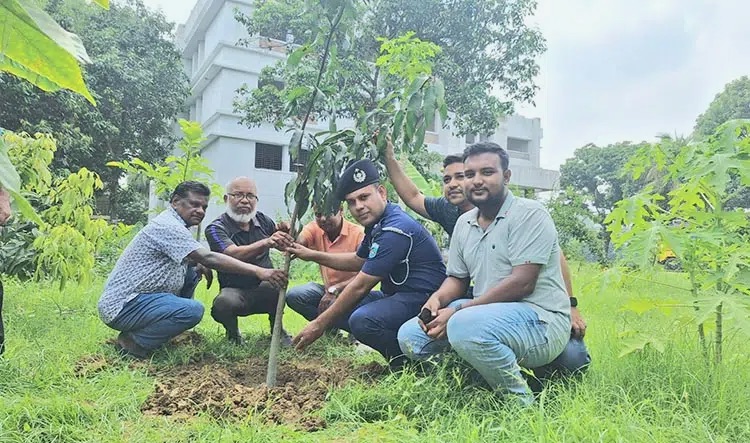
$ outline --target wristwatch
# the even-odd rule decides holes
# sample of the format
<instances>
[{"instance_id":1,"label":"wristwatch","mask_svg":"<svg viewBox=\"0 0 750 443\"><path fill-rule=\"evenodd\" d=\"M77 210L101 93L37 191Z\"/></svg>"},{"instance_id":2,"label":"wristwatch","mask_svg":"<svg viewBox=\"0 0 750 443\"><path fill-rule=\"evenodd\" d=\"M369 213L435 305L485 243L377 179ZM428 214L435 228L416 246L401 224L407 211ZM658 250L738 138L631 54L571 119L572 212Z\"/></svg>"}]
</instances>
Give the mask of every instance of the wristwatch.
<instances>
[{"instance_id":1,"label":"wristwatch","mask_svg":"<svg viewBox=\"0 0 750 443\"><path fill-rule=\"evenodd\" d=\"M327 292L332 295L337 296L340 294L340 289L337 287L333 286L328 288Z\"/></svg>"},{"instance_id":2,"label":"wristwatch","mask_svg":"<svg viewBox=\"0 0 750 443\"><path fill-rule=\"evenodd\" d=\"M577 307L578 305L578 301L576 297L570 296L572 297L569 297L570 302L570 306L573 307Z\"/></svg>"}]
</instances>

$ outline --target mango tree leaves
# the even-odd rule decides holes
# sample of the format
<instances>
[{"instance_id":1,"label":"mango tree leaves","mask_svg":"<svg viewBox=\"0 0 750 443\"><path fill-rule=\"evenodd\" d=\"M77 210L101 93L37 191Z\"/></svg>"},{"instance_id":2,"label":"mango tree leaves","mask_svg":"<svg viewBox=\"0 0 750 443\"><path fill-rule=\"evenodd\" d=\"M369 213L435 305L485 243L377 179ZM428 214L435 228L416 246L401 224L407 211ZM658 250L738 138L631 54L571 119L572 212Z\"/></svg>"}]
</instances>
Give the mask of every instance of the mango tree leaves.
<instances>
[{"instance_id":1,"label":"mango tree leaves","mask_svg":"<svg viewBox=\"0 0 750 443\"><path fill-rule=\"evenodd\" d=\"M30 82L44 91L51 92L66 88L81 95L94 105L95 101L84 82L79 64L91 62L79 37L64 30L53 19L30 0L5 0L0 5L0 71L7 71ZM108 1L98 0L97 3L103 6L108 5Z\"/></svg>"}]
</instances>

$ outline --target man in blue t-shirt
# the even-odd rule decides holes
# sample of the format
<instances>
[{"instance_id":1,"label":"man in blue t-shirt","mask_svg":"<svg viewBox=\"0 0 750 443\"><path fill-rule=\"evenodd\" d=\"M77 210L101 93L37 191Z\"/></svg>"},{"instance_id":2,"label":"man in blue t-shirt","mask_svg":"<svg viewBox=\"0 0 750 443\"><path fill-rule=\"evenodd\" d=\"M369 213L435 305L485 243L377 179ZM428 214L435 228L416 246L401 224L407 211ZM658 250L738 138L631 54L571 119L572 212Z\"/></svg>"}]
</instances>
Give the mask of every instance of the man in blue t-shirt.
<instances>
[{"instance_id":1,"label":"man in blue t-shirt","mask_svg":"<svg viewBox=\"0 0 750 443\"><path fill-rule=\"evenodd\" d=\"M405 173L396 158L393 146L389 141L385 153L385 164L389 178L399 196L407 206L422 216L439 224L452 237L457 220L460 216L475 207L464 195L464 168L463 155L447 155L443 162L443 197L430 197L423 195ZM578 301L573 295L570 270L564 254L560 253L560 262L564 283L571 302L571 339L562 354L552 363L535 371L544 379L554 372L573 373L583 370L592 362L583 339L586 332L586 324L577 307Z\"/></svg>"},{"instance_id":2,"label":"man in blue t-shirt","mask_svg":"<svg viewBox=\"0 0 750 443\"><path fill-rule=\"evenodd\" d=\"M314 251L297 244L286 249L298 258L343 271L358 271L356 277L345 288L330 307L311 322L292 341L299 351L314 342L329 328L335 327L349 331L361 342L377 350L396 368L404 359L397 340L398 329L407 320L417 315L429 296L441 285L447 273L437 244L425 228L396 205L388 202L385 188L380 183L377 168L370 160L359 160L344 171L337 187L337 196L347 202L350 212L365 228L365 237L356 253L329 253ZM371 291L380 282L382 291Z\"/></svg>"}]
</instances>

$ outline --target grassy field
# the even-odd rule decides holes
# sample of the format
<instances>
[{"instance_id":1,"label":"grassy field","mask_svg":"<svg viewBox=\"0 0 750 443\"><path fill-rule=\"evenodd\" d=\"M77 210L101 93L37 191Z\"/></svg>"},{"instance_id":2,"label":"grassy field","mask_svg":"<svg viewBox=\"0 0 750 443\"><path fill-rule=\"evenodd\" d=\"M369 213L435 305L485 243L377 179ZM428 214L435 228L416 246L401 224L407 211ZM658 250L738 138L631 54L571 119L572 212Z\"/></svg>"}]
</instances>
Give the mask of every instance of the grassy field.
<instances>
[{"instance_id":1,"label":"grassy field","mask_svg":"<svg viewBox=\"0 0 750 443\"><path fill-rule=\"evenodd\" d=\"M48 285L6 282L6 330L8 337L6 356L0 362L0 441L60 442L233 441L253 442L298 441L375 442L404 441L437 442L513 441L610 442L750 442L750 374L745 340L729 335L723 364L716 369L704 364L693 327L683 326L656 310L639 315L621 308L641 297L680 299L681 291L647 281L633 280L620 287L604 287L595 268L574 268L574 283L589 327L586 341L593 356L594 368L580 381L550 386L532 408L520 409L502 402L489 392L471 382L457 365L445 365L428 377L409 372L383 376L373 382L352 382L331 391L324 406L316 413L327 422L327 428L309 433L290 426L269 424L260 413L237 419L215 419L209 414L178 418L143 415L140 408L159 383L154 371L118 357L106 340L116 335L98 320L95 306L103 283L99 281L89 287L69 286L62 292ZM216 363L230 365L267 354L267 320L258 316L240 322L250 344L242 349L224 343L221 328L207 315L196 331L204 338L199 344L182 346L158 353L149 366L163 369L178 368L188 363L208 359ZM364 363L378 359L377 355L355 353L352 348L325 338L304 355L285 350L281 359L303 362L311 357L326 362L345 358ZM649 349L619 358L628 331L649 331L668 344L663 354ZM90 374L80 374L81 361L103 359L108 363ZM292 312L285 317L288 330L299 332L305 321ZM684 286L680 275L662 273L655 278L673 285ZM209 292L202 285L197 297L208 306L215 290Z\"/></svg>"}]
</instances>

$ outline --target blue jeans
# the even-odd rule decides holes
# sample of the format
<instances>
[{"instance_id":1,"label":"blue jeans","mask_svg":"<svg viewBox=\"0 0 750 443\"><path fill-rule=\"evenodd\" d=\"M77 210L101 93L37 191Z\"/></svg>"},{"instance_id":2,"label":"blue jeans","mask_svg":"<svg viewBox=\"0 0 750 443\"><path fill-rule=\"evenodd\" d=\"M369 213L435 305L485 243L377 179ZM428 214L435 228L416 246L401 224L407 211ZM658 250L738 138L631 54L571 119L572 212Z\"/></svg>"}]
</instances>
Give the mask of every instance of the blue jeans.
<instances>
[{"instance_id":1,"label":"blue jeans","mask_svg":"<svg viewBox=\"0 0 750 443\"><path fill-rule=\"evenodd\" d=\"M356 339L379 352L389 361L402 355L397 338L398 330L404 322L417 315L429 296L425 293L398 293L388 296L379 291L372 291L363 298L351 313L338 319L332 326L352 333ZM322 291L318 292L321 286L315 283L311 283L293 288L288 292L287 303L291 308L311 321L318 317L317 308L322 296Z\"/></svg>"},{"instance_id":2,"label":"blue jeans","mask_svg":"<svg viewBox=\"0 0 750 443\"><path fill-rule=\"evenodd\" d=\"M296 286L288 290L287 295L286 302L289 307L309 321L314 320L318 315L318 306L324 294L324 285L317 283L311 282L300 286Z\"/></svg>"},{"instance_id":3,"label":"blue jeans","mask_svg":"<svg viewBox=\"0 0 750 443\"><path fill-rule=\"evenodd\" d=\"M556 375L566 376L571 375L577 375L586 371L591 363L591 358L586 346L582 339L578 338L570 338L561 354L556 357L551 363L534 369L535 376L540 379L549 379Z\"/></svg>"},{"instance_id":4,"label":"blue jeans","mask_svg":"<svg viewBox=\"0 0 750 443\"><path fill-rule=\"evenodd\" d=\"M522 402L528 405L533 399L530 390L520 371L521 366L532 369L550 363L561 353L569 338L571 324L564 322L552 325L540 320L535 311L525 303L495 303L461 309L450 318L447 325L447 339L434 340L422 331L415 317L402 326L398 333L398 340L404 355L414 360L423 360L452 348L459 356L477 370L493 389L507 393L517 394ZM453 306L466 300L457 300L448 305Z\"/></svg>"},{"instance_id":5,"label":"blue jeans","mask_svg":"<svg viewBox=\"0 0 750 443\"><path fill-rule=\"evenodd\" d=\"M148 350L156 349L174 337L195 326L201 321L204 311L203 304L191 298L199 279L192 268L188 268L185 283L179 295L167 293L141 294L126 303L121 311L117 316L108 326L116 330L129 333L136 344Z\"/></svg>"}]
</instances>

